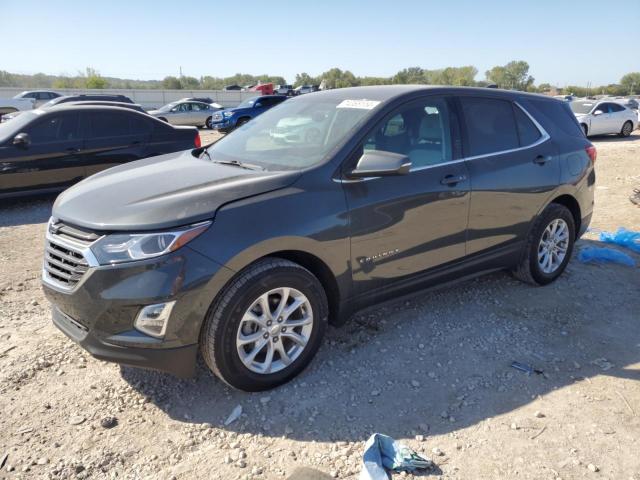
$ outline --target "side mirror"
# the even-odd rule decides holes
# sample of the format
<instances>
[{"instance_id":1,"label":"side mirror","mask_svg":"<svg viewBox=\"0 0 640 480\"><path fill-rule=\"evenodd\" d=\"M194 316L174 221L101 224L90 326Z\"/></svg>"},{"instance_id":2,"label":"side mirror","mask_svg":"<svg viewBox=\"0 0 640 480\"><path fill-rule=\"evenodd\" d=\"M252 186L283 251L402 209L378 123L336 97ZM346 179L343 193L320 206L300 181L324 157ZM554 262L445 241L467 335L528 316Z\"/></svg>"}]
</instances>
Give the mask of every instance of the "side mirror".
<instances>
[{"instance_id":1,"label":"side mirror","mask_svg":"<svg viewBox=\"0 0 640 480\"><path fill-rule=\"evenodd\" d=\"M593 114L595 116L600 115L604 113L603 111L598 109L599 110L594 111Z\"/></svg>"},{"instance_id":2,"label":"side mirror","mask_svg":"<svg viewBox=\"0 0 640 480\"><path fill-rule=\"evenodd\" d=\"M13 145L17 147L23 148L27 148L31 145L31 140L29 134L25 133L19 133L14 137L13 141Z\"/></svg>"},{"instance_id":3,"label":"side mirror","mask_svg":"<svg viewBox=\"0 0 640 480\"><path fill-rule=\"evenodd\" d=\"M357 166L349 173L349 177L356 178L403 175L409 173L411 166L411 162L408 156L391 152L383 151L371 150L365 152L359 160Z\"/></svg>"},{"instance_id":4,"label":"side mirror","mask_svg":"<svg viewBox=\"0 0 640 480\"><path fill-rule=\"evenodd\" d=\"M261 108L263 105L260 103L255 103L254 107L257 108Z\"/></svg>"}]
</instances>

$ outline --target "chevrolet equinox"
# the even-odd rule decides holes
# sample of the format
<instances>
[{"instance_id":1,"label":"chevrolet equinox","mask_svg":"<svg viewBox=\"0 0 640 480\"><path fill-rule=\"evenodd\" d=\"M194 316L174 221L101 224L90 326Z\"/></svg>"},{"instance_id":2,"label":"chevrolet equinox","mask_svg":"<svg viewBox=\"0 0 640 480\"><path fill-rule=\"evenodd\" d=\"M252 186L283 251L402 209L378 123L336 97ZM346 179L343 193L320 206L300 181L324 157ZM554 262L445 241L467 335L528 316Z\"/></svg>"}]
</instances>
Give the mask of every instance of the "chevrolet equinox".
<instances>
[{"instance_id":1,"label":"chevrolet equinox","mask_svg":"<svg viewBox=\"0 0 640 480\"><path fill-rule=\"evenodd\" d=\"M290 380L307 366L318 350L328 323L340 325L357 309L404 293L459 278L502 269L535 286L553 282L567 267L576 240L587 229L593 210L596 153L566 103L542 96L490 89L412 86L385 86L337 89L296 97L271 109L209 147L145 159L100 172L62 193L56 200L47 230L43 272L44 289L53 306L53 321L57 327L99 359L164 371L185 377L194 374L198 351L209 368L227 384L246 391L266 390ZM297 142L275 142L271 131L290 125L300 137Z\"/></svg>"}]
</instances>

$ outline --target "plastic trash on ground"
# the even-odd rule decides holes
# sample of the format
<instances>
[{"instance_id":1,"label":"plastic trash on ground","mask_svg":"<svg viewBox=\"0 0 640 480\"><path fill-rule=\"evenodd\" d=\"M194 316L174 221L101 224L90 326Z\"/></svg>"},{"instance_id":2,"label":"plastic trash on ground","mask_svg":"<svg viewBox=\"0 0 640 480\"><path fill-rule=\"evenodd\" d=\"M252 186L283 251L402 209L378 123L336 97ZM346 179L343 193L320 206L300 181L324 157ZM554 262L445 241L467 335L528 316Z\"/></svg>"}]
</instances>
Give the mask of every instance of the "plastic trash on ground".
<instances>
[{"instance_id":1,"label":"plastic trash on ground","mask_svg":"<svg viewBox=\"0 0 640 480\"><path fill-rule=\"evenodd\" d=\"M601 242L616 244L630 249L636 252L640 253L640 232L636 232L628 230L622 227L620 227L615 233L607 232L601 232L599 238Z\"/></svg>"},{"instance_id":2,"label":"plastic trash on ground","mask_svg":"<svg viewBox=\"0 0 640 480\"><path fill-rule=\"evenodd\" d=\"M431 460L422 457L413 450L397 442L392 438L383 434L375 433L370 436L366 443L363 458L363 468L360 474L359 480L388 480L388 476L386 470L397 472L406 471L411 473L417 470L432 468L433 464Z\"/></svg>"},{"instance_id":3,"label":"plastic trash on ground","mask_svg":"<svg viewBox=\"0 0 640 480\"><path fill-rule=\"evenodd\" d=\"M578 253L578 258L581 262L586 263L596 262L597 263L616 263L631 266L635 266L635 261L632 257L625 253L611 248L601 247L588 247L583 249Z\"/></svg>"}]
</instances>

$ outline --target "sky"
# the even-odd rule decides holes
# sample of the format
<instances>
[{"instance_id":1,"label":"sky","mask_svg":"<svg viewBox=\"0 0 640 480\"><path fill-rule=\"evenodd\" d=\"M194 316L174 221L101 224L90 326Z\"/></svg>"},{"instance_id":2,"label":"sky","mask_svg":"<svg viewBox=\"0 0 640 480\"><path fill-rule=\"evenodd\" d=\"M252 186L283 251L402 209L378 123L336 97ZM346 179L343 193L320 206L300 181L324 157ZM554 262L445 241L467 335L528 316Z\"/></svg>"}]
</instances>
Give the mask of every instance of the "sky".
<instances>
[{"instance_id":1,"label":"sky","mask_svg":"<svg viewBox=\"0 0 640 480\"><path fill-rule=\"evenodd\" d=\"M526 60L537 83L550 83L557 86L616 83L626 73L640 70L640 0L630 0L617 4L590 0L572 1L375 0L271 1L111 0L106 2L31 0L0 0L0 23L3 29L0 44L0 69L15 73L75 74L91 66L104 76L136 79L159 79L180 73L196 77L207 75L223 77L239 73L281 75L292 83L296 73L306 72L314 76L333 67L350 70L357 76L389 76L406 67L417 66L427 69L474 64L479 70L476 80L484 79L484 71L512 60Z\"/></svg>"}]
</instances>

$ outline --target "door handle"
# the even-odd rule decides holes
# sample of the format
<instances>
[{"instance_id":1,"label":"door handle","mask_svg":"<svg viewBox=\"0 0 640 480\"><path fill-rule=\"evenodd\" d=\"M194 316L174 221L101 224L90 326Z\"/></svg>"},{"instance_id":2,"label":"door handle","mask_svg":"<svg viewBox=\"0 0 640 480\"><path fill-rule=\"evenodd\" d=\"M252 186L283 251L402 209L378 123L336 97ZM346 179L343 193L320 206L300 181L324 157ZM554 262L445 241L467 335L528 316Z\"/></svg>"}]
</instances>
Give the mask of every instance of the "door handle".
<instances>
[{"instance_id":1,"label":"door handle","mask_svg":"<svg viewBox=\"0 0 640 480\"><path fill-rule=\"evenodd\" d=\"M533 161L533 163L540 165L544 165L545 164L552 159L550 158L552 157L548 156L538 155Z\"/></svg>"},{"instance_id":2,"label":"door handle","mask_svg":"<svg viewBox=\"0 0 640 480\"><path fill-rule=\"evenodd\" d=\"M464 181L468 178L464 175L453 175L449 174L442 178L440 182L443 185L451 185L451 186Z\"/></svg>"}]
</instances>

